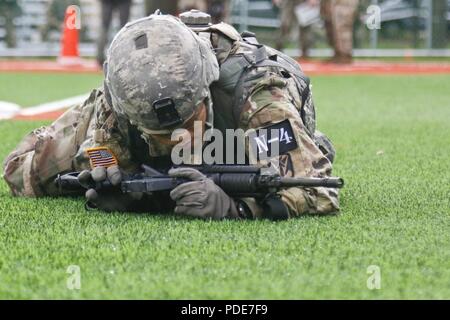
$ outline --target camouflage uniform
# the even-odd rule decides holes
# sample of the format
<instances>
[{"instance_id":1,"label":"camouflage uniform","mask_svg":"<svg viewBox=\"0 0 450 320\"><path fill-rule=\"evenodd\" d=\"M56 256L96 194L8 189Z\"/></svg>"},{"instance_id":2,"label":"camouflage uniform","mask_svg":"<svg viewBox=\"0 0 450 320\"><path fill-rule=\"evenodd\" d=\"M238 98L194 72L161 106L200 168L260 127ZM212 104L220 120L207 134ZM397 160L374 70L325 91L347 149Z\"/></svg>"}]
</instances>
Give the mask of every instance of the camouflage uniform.
<instances>
[{"instance_id":1,"label":"camouflage uniform","mask_svg":"<svg viewBox=\"0 0 450 320\"><path fill-rule=\"evenodd\" d=\"M277 41L277 49L280 50L282 49L291 30L294 25L298 25L296 24L297 19L295 13L295 8L299 5L308 1L306 0L284 0L281 2L280 13L280 36ZM312 43L311 26L299 26L299 42L303 57L309 57L309 50L311 47Z\"/></svg>"},{"instance_id":2,"label":"camouflage uniform","mask_svg":"<svg viewBox=\"0 0 450 320\"><path fill-rule=\"evenodd\" d=\"M335 57L339 59L351 59L353 46L353 27L356 11L358 4L358 0L321 0L321 13L325 23L325 27L329 44L335 49Z\"/></svg>"},{"instance_id":3,"label":"camouflage uniform","mask_svg":"<svg viewBox=\"0 0 450 320\"><path fill-rule=\"evenodd\" d=\"M108 104L102 89L95 89L84 103L69 110L51 125L31 132L6 159L4 176L14 195L23 196L61 195L60 191L55 188L52 182L58 173L89 169L89 160L84 152L87 148L97 146L106 146L114 153L121 168L128 172L135 172L142 163L148 164L158 169L171 167L170 159L171 147L159 144L149 136L147 143L142 139L139 131L131 124L118 118ZM273 66L267 65L253 69L252 80L245 89L238 87L245 97L239 105L239 112L230 109L230 104L226 103L227 83L220 79L210 87L214 106L214 126L222 131L227 128L240 128L245 129L266 127L286 120L291 127L297 146L293 149L280 155L280 162L285 164L284 175L322 177L331 175L332 164L315 141L315 126L311 93L307 84L303 88L304 92L299 92L298 87L293 78ZM337 212L339 209L337 189L320 188L292 188L280 191L283 202L287 205L291 217L306 213L323 214ZM201 33L212 42L221 71L229 70L227 63L243 55L251 47L249 42L245 42L234 28L229 25L223 23L209 27ZM261 209L254 199L245 199L255 218L261 215ZM265 47L272 58L277 52L273 49Z\"/></svg>"}]
</instances>

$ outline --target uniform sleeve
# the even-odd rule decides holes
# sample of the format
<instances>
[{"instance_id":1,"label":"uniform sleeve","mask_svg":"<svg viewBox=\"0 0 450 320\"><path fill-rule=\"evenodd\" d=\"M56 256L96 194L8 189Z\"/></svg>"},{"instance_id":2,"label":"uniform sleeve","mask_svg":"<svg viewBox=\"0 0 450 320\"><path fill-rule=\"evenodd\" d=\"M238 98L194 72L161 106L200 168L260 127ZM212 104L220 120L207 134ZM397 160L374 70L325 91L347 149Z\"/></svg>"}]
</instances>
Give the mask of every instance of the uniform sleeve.
<instances>
[{"instance_id":1,"label":"uniform sleeve","mask_svg":"<svg viewBox=\"0 0 450 320\"><path fill-rule=\"evenodd\" d=\"M53 181L57 174L75 170L74 160L79 152L80 144L84 144L93 122L93 112L97 100L102 93L97 90L93 90L90 96L85 102L70 109L52 124L48 126L39 128L27 135L20 143L14 151L9 154L4 163L4 172L3 176L12 191L13 195L20 196L35 197L49 195L56 195L59 193ZM83 166L87 164L78 162L78 166Z\"/></svg>"},{"instance_id":2,"label":"uniform sleeve","mask_svg":"<svg viewBox=\"0 0 450 320\"><path fill-rule=\"evenodd\" d=\"M280 129L280 139L279 155L269 160L275 159L281 175L295 177L327 177L331 175L332 165L315 143L308 133L299 112L302 107L302 101L293 79L285 79L274 74L260 82L252 91L241 113L240 125L244 130L266 128L276 128ZM339 212L338 189L320 187L314 188L304 188L294 187L279 191L282 201L288 207L290 218L304 214L325 214ZM261 210L254 201L247 203L255 216L261 215ZM305 103L313 103L310 95Z\"/></svg>"}]
</instances>

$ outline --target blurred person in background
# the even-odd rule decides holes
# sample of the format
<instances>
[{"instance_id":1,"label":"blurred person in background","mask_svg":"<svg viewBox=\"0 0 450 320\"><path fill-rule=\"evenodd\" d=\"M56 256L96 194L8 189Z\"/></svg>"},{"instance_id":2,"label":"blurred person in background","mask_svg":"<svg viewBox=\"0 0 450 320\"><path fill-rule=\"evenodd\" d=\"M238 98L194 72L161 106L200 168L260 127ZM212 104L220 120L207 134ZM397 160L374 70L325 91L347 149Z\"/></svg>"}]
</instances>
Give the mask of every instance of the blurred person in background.
<instances>
[{"instance_id":1,"label":"blurred person in background","mask_svg":"<svg viewBox=\"0 0 450 320\"><path fill-rule=\"evenodd\" d=\"M358 5L358 0L321 0L321 14L324 20L326 32L329 44L334 50L334 55L330 62L341 64L352 63L353 39L353 27Z\"/></svg>"},{"instance_id":2,"label":"blurred person in background","mask_svg":"<svg viewBox=\"0 0 450 320\"><path fill-rule=\"evenodd\" d=\"M201 10L199 11L206 12L207 10L207 0L179 0L178 3L177 11L177 15L182 12L190 11L192 9Z\"/></svg>"},{"instance_id":3,"label":"blurred person in background","mask_svg":"<svg viewBox=\"0 0 450 320\"><path fill-rule=\"evenodd\" d=\"M280 8L280 35L278 38L276 45L277 50L282 50L291 30L294 25L299 27L299 46L301 49L303 58L308 58L310 49L312 44L311 25L303 25L297 22L296 11L297 6L304 4L313 7L319 6L320 0L273 0L273 4Z\"/></svg>"},{"instance_id":4,"label":"blurred person in background","mask_svg":"<svg viewBox=\"0 0 450 320\"><path fill-rule=\"evenodd\" d=\"M217 23L227 20L228 6L228 0L145 0L146 15L152 14L158 9L164 14L169 14L177 16L179 12L190 11L188 10L195 9L208 12L211 15L212 23Z\"/></svg>"},{"instance_id":5,"label":"blurred person in background","mask_svg":"<svg viewBox=\"0 0 450 320\"><path fill-rule=\"evenodd\" d=\"M229 5L229 1L227 0L208 0L207 3L207 10L210 15L211 15L212 23L215 24L219 23L223 21L224 22L228 20Z\"/></svg>"},{"instance_id":6,"label":"blurred person in background","mask_svg":"<svg viewBox=\"0 0 450 320\"><path fill-rule=\"evenodd\" d=\"M170 14L176 16L178 13L178 0L145 0L145 8L146 14L147 16L152 14L157 10L159 9L163 14Z\"/></svg>"},{"instance_id":7,"label":"blurred person in background","mask_svg":"<svg viewBox=\"0 0 450 320\"><path fill-rule=\"evenodd\" d=\"M108 40L108 35L114 11L118 11L120 20L120 29L128 22L129 18L132 0L101 0L101 25L100 36L98 40L97 55L97 61L100 66L102 66L105 59L105 48L107 44Z\"/></svg>"},{"instance_id":8,"label":"blurred person in background","mask_svg":"<svg viewBox=\"0 0 450 320\"><path fill-rule=\"evenodd\" d=\"M10 48L15 47L16 45L15 29L14 22L14 18L21 14L21 9L19 5L17 0L0 0L0 18L3 18L4 24L5 34L5 38L6 46Z\"/></svg>"}]
</instances>

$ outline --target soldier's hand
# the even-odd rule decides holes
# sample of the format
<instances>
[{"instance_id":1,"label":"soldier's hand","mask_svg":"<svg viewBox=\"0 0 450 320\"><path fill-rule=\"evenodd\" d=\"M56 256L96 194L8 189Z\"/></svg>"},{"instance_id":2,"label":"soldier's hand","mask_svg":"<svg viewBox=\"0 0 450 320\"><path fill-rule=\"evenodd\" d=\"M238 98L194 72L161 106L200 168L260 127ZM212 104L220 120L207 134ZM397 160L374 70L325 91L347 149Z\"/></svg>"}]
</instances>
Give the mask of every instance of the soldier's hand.
<instances>
[{"instance_id":1,"label":"soldier's hand","mask_svg":"<svg viewBox=\"0 0 450 320\"><path fill-rule=\"evenodd\" d=\"M210 179L197 170L190 168L175 168L168 171L170 176L184 178L188 179L193 181L184 183L178 186L170 192L170 197L176 202L175 213L204 218L220 219L225 218L237 218L238 215L235 203L225 192Z\"/></svg>"},{"instance_id":2,"label":"soldier's hand","mask_svg":"<svg viewBox=\"0 0 450 320\"><path fill-rule=\"evenodd\" d=\"M80 184L88 189L85 194L86 200L86 208L97 208L107 212L116 211L124 211L131 210L134 202L142 198L142 193L132 193L126 194L122 193L119 187L122 180L123 174L118 166L114 165L107 168L101 167L97 167L92 170L83 170L77 177ZM108 181L112 186L118 188L110 188L97 190L91 187L99 183L105 182Z\"/></svg>"}]
</instances>

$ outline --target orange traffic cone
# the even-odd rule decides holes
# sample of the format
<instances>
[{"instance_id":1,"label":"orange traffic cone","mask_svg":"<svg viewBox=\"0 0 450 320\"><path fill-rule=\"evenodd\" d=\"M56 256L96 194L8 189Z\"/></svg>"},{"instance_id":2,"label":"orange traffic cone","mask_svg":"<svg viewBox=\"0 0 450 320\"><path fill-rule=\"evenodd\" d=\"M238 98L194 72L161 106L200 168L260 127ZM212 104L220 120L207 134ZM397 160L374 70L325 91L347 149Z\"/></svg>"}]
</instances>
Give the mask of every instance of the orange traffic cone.
<instances>
[{"instance_id":1,"label":"orange traffic cone","mask_svg":"<svg viewBox=\"0 0 450 320\"><path fill-rule=\"evenodd\" d=\"M80 16L79 7L75 6L70 6L66 9L64 22L63 27L63 31L61 39L61 50L60 55L58 59L58 63L65 65L81 65L81 60L78 47L79 37L78 31L80 27Z\"/></svg>"}]
</instances>

